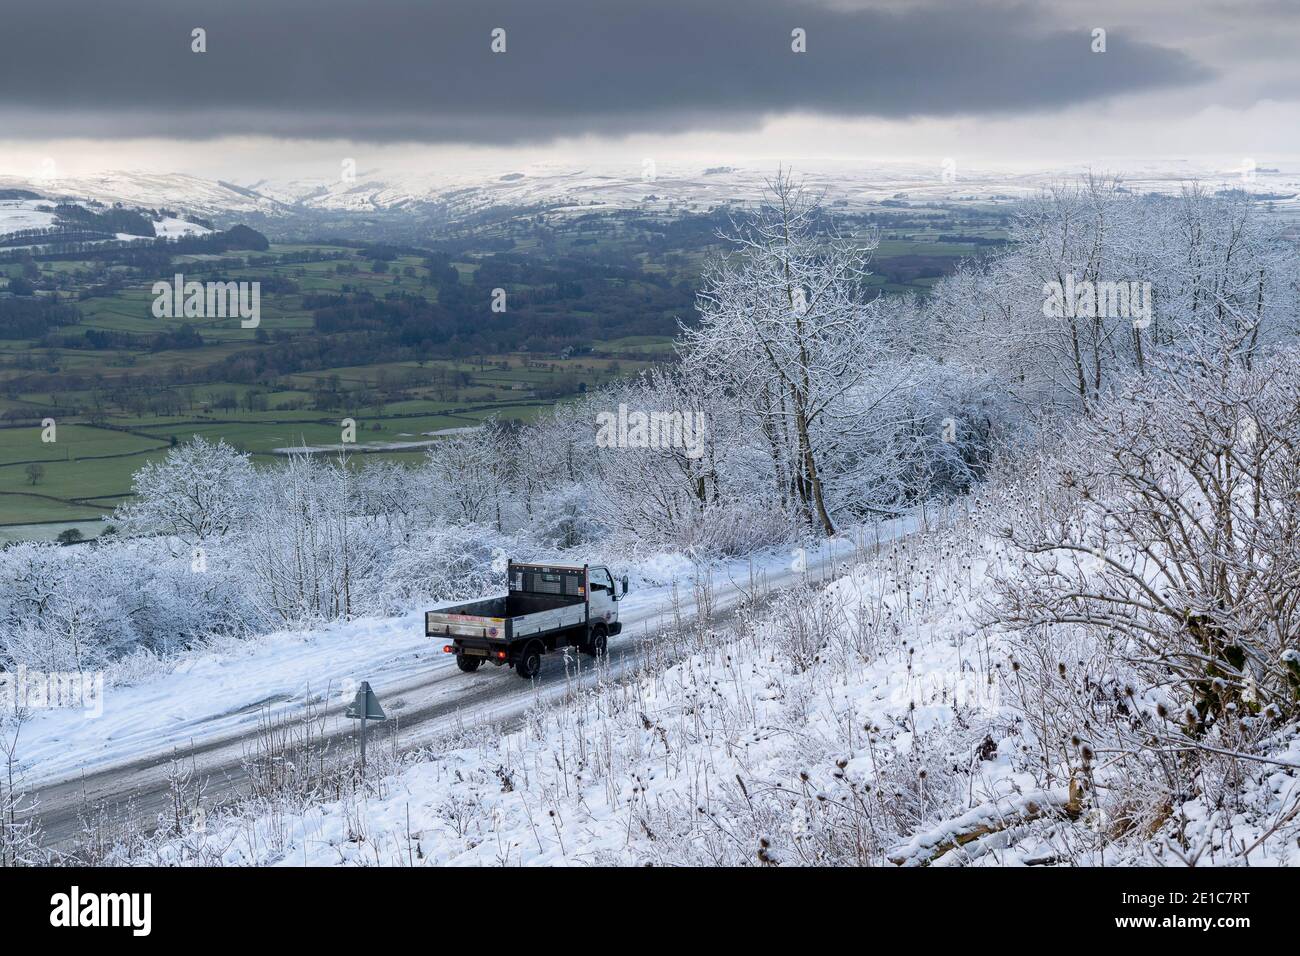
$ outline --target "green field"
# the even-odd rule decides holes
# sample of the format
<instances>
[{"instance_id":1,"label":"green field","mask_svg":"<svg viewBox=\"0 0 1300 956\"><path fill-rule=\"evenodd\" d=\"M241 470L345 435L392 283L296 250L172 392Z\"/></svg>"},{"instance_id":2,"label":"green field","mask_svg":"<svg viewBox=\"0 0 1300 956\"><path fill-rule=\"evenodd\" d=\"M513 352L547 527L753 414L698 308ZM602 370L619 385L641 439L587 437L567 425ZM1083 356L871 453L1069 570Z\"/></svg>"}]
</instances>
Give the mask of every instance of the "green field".
<instances>
[{"instance_id":1,"label":"green field","mask_svg":"<svg viewBox=\"0 0 1300 956\"><path fill-rule=\"evenodd\" d=\"M426 433L477 425L491 418L527 420L584 389L596 388L648 365L637 353L663 353L669 338L611 341L607 350L578 357L529 353L479 356L466 360L389 361L294 372L255 385L208 380L207 370L278 335L311 334L314 318L302 305L305 294L367 291L378 297L405 290L435 302L438 289L421 280L429 274L419 256L397 256L382 274L354 249L323 244L276 244L257 266L230 268L244 253L176 255L174 269L200 281L218 273L223 279L292 280L295 292L263 292L259 330L243 329L237 317L182 320L203 335L203 348L171 350L57 348L25 340L0 340L0 527L94 520L130 495L132 476L144 463L163 457L170 446L198 435L227 442L267 463L290 447L337 445L345 417L356 421L358 450L435 440ZM183 322L154 318L152 288L139 282L99 296L77 293L124 271L95 261L41 262L42 275L54 277L64 298L74 298L83 318L74 330L149 337ZM94 380L94 388L24 390L32 372ZM371 451L362 456L417 463L424 449ZM296 262L275 259L304 253L340 256L337 260ZM34 421L47 413L55 417L54 441ZM470 280L478 263L455 263L463 281ZM17 275L18 265L4 264L0 274Z\"/></svg>"},{"instance_id":2,"label":"green field","mask_svg":"<svg viewBox=\"0 0 1300 956\"><path fill-rule=\"evenodd\" d=\"M158 443L145 438L107 429L74 424L56 424L49 435L41 428L12 428L0 430L0 467L14 467L16 463L34 461L43 463L58 462L70 462L116 455L131 455L156 448Z\"/></svg>"},{"instance_id":3,"label":"green field","mask_svg":"<svg viewBox=\"0 0 1300 956\"><path fill-rule=\"evenodd\" d=\"M360 458L418 462L424 449L392 450L391 444L429 442L433 432L476 425L492 418L528 421L556 404L675 358L672 334L625 334L638 328L671 331L693 302L690 294L664 299L664 290L687 286L719 248L715 225L701 220L676 248L646 245L653 231L670 223L647 220L630 229L594 220L540 237L526 222L483 241L508 242L508 256L498 261L473 238L440 259L401 249L320 243L276 243L266 250L174 254L169 265L188 280L261 281L260 325L243 329L239 317L168 319L154 318L151 274L110 258L56 259L37 263L44 292L76 304L81 320L40 341L0 337L0 527L93 520L130 495L132 473L194 435L223 440L267 463L293 447L338 445L344 418L356 421ZM564 304L538 312L540 321L614 330L604 339L553 354L543 348L449 358L466 350L428 348L388 351L389 355L430 354L425 360L351 361L336 348L332 362L276 364L287 372L266 374L253 365L277 348L319 341L311 295L399 302L416 297L464 316L468 289L481 294L499 281L515 294ZM928 212L909 212L908 228L881 234L868 283L884 292L922 292L975 246L950 240L955 232L997 239L997 223L975 222L967 230ZM56 441L43 441L39 421L46 416L57 420ZM624 258L608 273L598 261L575 267L591 255ZM22 276L24 265L3 262L0 276Z\"/></svg>"},{"instance_id":4,"label":"green field","mask_svg":"<svg viewBox=\"0 0 1300 956\"><path fill-rule=\"evenodd\" d=\"M151 458L161 457L168 445L165 441L103 428L65 423L56 425L52 441L43 440L51 435L41 427L15 427L0 429L0 524L32 523L97 517L130 492L132 474Z\"/></svg>"}]
</instances>

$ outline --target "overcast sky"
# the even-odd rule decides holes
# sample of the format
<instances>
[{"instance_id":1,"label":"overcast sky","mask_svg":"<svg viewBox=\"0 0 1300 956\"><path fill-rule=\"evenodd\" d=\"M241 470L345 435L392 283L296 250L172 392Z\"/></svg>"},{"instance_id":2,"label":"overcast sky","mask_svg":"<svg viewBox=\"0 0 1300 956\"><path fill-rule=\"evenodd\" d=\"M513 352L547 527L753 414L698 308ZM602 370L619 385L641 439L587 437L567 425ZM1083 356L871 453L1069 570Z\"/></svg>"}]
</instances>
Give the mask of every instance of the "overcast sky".
<instances>
[{"instance_id":1,"label":"overcast sky","mask_svg":"<svg viewBox=\"0 0 1300 956\"><path fill-rule=\"evenodd\" d=\"M816 157L890 159L960 156L968 163L1086 162L1095 157L1252 156L1260 160L1300 154L1300 0L1079 0L1014 3L995 0L210 0L42 0L6 10L0 41L0 174L26 175L48 155L69 175L127 166L182 171L246 181L265 176L312 176L317 165L336 167L339 154L360 155L367 166L581 159L627 155L689 156L714 161ZM191 30L206 29L207 53L191 52ZM807 53L790 50L794 28L806 30ZM491 31L505 29L506 52L493 53ZM1092 52L1095 28L1106 29L1106 52Z\"/></svg>"}]
</instances>

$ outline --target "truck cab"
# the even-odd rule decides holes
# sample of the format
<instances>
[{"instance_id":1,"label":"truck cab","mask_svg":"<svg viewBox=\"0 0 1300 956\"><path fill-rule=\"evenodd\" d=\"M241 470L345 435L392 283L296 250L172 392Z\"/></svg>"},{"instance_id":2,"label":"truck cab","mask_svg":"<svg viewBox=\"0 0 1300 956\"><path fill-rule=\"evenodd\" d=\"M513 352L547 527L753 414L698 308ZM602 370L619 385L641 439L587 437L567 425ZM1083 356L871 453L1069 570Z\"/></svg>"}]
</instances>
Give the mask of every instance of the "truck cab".
<instances>
[{"instance_id":1,"label":"truck cab","mask_svg":"<svg viewBox=\"0 0 1300 956\"><path fill-rule=\"evenodd\" d=\"M618 602L621 596L609 570L603 566L595 566L588 569L589 594L589 617L593 622L602 621L608 624L618 622Z\"/></svg>"}]
</instances>

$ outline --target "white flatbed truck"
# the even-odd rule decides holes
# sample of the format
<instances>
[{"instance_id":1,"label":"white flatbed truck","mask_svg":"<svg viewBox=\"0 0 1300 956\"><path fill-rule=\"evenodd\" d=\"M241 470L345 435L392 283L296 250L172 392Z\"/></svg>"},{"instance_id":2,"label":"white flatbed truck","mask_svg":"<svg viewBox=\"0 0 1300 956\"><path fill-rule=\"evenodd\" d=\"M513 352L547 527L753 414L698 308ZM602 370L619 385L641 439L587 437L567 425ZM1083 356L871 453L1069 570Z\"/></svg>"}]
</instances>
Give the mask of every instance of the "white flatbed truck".
<instances>
[{"instance_id":1,"label":"white flatbed truck","mask_svg":"<svg viewBox=\"0 0 1300 956\"><path fill-rule=\"evenodd\" d=\"M507 566L507 594L425 613L426 636L449 638L443 652L455 654L458 668L471 674L485 662L513 666L520 677L531 680L539 671L543 654L571 646L596 657L605 653L608 638L621 632L617 606L629 589L626 574L617 583L607 567L571 564L515 563L512 559Z\"/></svg>"}]
</instances>

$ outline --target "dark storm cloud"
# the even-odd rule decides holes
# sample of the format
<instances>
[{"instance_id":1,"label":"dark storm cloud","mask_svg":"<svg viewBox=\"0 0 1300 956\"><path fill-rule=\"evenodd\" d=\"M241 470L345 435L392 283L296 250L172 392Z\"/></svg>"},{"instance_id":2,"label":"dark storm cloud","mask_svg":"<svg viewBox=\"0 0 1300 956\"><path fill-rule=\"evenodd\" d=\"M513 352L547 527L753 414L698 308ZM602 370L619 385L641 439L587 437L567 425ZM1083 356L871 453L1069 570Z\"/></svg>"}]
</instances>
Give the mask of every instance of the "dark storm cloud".
<instances>
[{"instance_id":1,"label":"dark storm cloud","mask_svg":"<svg viewBox=\"0 0 1300 956\"><path fill-rule=\"evenodd\" d=\"M1182 53L1112 30L1106 54L1091 53L1088 29L1045 22L1033 8L965 2L893 12L836 9L785 0L165 0L41 0L6 10L0 34L0 137L160 135L187 138L243 133L392 141L522 142L572 135L748 128L771 116L800 111L848 117L900 117L1027 113L1205 79L1209 73ZM190 30L206 28L208 53L190 52ZM490 52L490 30L507 29L507 53ZM806 29L808 53L791 53L791 29Z\"/></svg>"}]
</instances>

